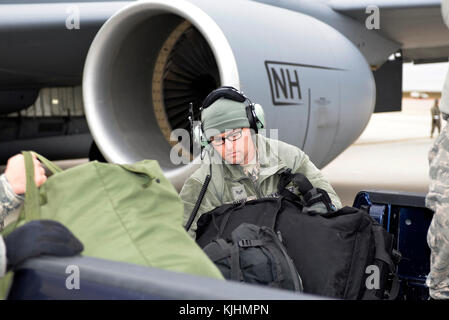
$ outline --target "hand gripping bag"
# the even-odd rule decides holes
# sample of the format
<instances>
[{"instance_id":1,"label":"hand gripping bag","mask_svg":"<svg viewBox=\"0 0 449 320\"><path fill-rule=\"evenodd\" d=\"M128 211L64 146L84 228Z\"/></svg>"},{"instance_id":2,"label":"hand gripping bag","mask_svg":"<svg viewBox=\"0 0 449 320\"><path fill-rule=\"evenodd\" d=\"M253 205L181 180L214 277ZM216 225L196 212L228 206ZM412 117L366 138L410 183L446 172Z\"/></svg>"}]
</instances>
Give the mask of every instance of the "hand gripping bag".
<instances>
[{"instance_id":1,"label":"hand gripping bag","mask_svg":"<svg viewBox=\"0 0 449 320\"><path fill-rule=\"evenodd\" d=\"M183 205L176 190L164 176L156 160L146 160L130 165L119 165L92 161L64 171L40 155L36 154L40 161L54 174L38 189L34 182L34 173L31 152L23 152L25 159L27 179L27 190L24 204L17 222L10 225L2 233L4 237L18 226L35 219L47 219L59 221L72 231L85 247L82 255L159 268L172 271L223 279L221 273L201 249L182 227ZM1 292L6 292L11 275L0 281Z\"/></svg>"}]
</instances>

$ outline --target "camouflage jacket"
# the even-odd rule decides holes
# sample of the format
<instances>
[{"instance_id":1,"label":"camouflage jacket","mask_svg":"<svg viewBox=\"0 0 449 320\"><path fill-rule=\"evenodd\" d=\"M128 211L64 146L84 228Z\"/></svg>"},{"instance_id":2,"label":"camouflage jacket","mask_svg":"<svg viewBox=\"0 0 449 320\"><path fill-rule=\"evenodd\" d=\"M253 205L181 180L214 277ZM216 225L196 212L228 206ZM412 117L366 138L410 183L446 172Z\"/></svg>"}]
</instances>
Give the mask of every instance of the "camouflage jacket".
<instances>
[{"instance_id":1,"label":"camouflage jacket","mask_svg":"<svg viewBox=\"0 0 449 320\"><path fill-rule=\"evenodd\" d=\"M201 214L208 212L221 205L237 201L248 200L270 196L276 196L279 173L288 168L292 169L292 173L302 173L308 178L314 187L323 189L327 191L336 209L342 208L341 201L330 184L302 150L296 147L280 141L267 138L257 134L257 153L260 166L258 179L255 181L245 174L241 165L223 163L217 152L213 152L212 159L212 177L196 217L189 231L191 235L195 237L196 223ZM180 193L181 198L184 204L184 226L187 222L196 202L204 181L210 170L209 164L205 163L186 181Z\"/></svg>"},{"instance_id":2,"label":"camouflage jacket","mask_svg":"<svg viewBox=\"0 0 449 320\"><path fill-rule=\"evenodd\" d=\"M6 217L20 207L24 200L23 196L15 194L5 176L6 175L1 175L0 178L0 231L3 229L5 220ZM3 240L0 235L0 277L2 277L6 270L6 251L5 246Z\"/></svg>"},{"instance_id":3,"label":"camouflage jacket","mask_svg":"<svg viewBox=\"0 0 449 320\"><path fill-rule=\"evenodd\" d=\"M429 190L426 199L426 206L435 212L427 235L427 241L431 251L431 259L430 272L426 281L431 297L435 299L449 299L449 127L446 125L434 143L429 153L430 179Z\"/></svg>"}]
</instances>

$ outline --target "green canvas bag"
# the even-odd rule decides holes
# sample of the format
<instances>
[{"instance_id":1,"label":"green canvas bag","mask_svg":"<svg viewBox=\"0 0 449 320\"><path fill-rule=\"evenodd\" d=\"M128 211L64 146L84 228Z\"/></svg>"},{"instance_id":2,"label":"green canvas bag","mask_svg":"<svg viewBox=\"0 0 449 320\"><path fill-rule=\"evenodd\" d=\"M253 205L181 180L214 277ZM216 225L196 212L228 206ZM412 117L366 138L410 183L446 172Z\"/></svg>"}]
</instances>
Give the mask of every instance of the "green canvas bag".
<instances>
[{"instance_id":1,"label":"green canvas bag","mask_svg":"<svg viewBox=\"0 0 449 320\"><path fill-rule=\"evenodd\" d=\"M38 219L47 219L59 221L71 230L84 246L82 255L124 262L220 279L224 279L221 273L184 229L182 225L183 205L176 190L164 176L156 160L146 160L130 165L122 165L102 163L95 161L74 167L64 171L40 155L36 154L39 160L54 174L38 189L34 182L34 171L31 152L24 152L27 180L27 191L25 195L25 202L17 222L10 225L1 233L5 236L27 221ZM7 288L12 275L8 275L0 283L0 287Z\"/></svg>"}]
</instances>

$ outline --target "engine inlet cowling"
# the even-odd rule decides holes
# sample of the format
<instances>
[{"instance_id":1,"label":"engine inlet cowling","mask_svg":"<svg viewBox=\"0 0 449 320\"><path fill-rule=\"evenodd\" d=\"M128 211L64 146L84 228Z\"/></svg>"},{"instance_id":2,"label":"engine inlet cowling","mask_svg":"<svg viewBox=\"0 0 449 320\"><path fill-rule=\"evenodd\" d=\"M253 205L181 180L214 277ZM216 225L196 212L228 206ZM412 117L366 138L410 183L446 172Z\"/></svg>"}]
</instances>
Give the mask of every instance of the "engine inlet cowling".
<instances>
[{"instance_id":1,"label":"engine inlet cowling","mask_svg":"<svg viewBox=\"0 0 449 320\"><path fill-rule=\"evenodd\" d=\"M189 103L193 103L195 119L199 118L198 110L205 96L215 88L223 84L239 87L239 82L236 64L232 51L222 31L208 15L197 7L187 1L149 1L134 3L119 11L106 22L97 34L89 50L83 76L83 91L86 114L91 132L101 152L108 161L118 163L130 163L146 159L157 159L167 176L178 187L182 184L186 177L193 172L195 166L174 164L170 159L171 148L177 141L170 141L170 135L173 129L185 129L190 131L189 114ZM192 143L185 148L192 150Z\"/></svg>"}]
</instances>

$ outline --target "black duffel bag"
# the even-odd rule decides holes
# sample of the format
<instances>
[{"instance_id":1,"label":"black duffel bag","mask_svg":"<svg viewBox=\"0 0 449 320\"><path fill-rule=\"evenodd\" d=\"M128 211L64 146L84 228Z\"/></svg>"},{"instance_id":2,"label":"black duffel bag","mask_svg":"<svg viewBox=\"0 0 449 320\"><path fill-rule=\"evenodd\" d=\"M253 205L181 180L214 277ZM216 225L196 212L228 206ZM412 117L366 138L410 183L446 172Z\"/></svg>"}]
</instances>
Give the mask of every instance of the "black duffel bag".
<instances>
[{"instance_id":1,"label":"black duffel bag","mask_svg":"<svg viewBox=\"0 0 449 320\"><path fill-rule=\"evenodd\" d=\"M216 239L230 239L233 231L243 223L265 226L275 230L293 261L302 280L304 292L345 299L393 299L397 294L397 281L389 281L395 274L396 268L392 246L393 238L364 210L351 207L345 207L336 211L323 212L322 208L332 209L329 196L322 190L313 188L307 178L299 174L292 174L287 170L279 181L279 198L265 198L234 204L223 205L201 216L197 223L196 241L203 248ZM298 197L285 188L291 181L297 186L302 195Z\"/></svg>"}]
</instances>

